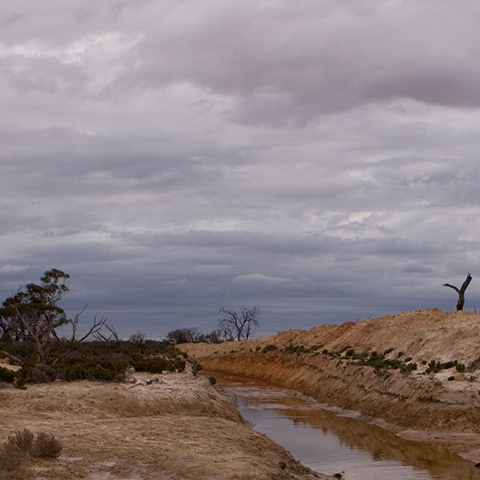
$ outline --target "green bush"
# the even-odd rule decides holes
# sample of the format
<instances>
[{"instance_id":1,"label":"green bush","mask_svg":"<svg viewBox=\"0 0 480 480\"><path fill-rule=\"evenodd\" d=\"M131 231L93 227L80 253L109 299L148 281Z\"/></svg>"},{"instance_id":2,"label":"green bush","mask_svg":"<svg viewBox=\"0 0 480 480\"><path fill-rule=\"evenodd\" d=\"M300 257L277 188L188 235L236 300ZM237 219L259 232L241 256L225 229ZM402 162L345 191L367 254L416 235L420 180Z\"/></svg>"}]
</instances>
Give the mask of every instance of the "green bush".
<instances>
[{"instance_id":1,"label":"green bush","mask_svg":"<svg viewBox=\"0 0 480 480\"><path fill-rule=\"evenodd\" d=\"M152 373L160 373L164 371L179 372L184 371L186 354L167 342L161 341L147 340L143 342L117 341L97 341L78 343L55 341L51 343L50 362L48 366L40 365L35 366L37 360L32 342L1 342L0 349L19 357L27 366L23 368L21 375L28 382L42 382L53 381L56 377L68 380L92 379L121 381L126 378L126 372L132 367L139 371L148 371ZM11 375L0 370L0 382L3 374L11 383Z\"/></svg>"},{"instance_id":2,"label":"green bush","mask_svg":"<svg viewBox=\"0 0 480 480\"><path fill-rule=\"evenodd\" d=\"M284 347L284 349L285 353L290 354L294 353L298 355L303 354L307 354L312 353L315 351L311 349L313 348L307 348L303 345L293 345L291 342L290 344ZM325 353L325 350L322 352Z\"/></svg>"},{"instance_id":3,"label":"green bush","mask_svg":"<svg viewBox=\"0 0 480 480\"><path fill-rule=\"evenodd\" d=\"M273 344L268 344L262 349L262 353L266 353L270 351L274 351L277 350L277 346Z\"/></svg>"},{"instance_id":4,"label":"green bush","mask_svg":"<svg viewBox=\"0 0 480 480\"><path fill-rule=\"evenodd\" d=\"M93 380L112 381L116 379L116 375L114 371L108 369L100 365L96 365L95 367L86 367L82 365L76 365L67 370L64 377L66 381L83 380Z\"/></svg>"},{"instance_id":5,"label":"green bush","mask_svg":"<svg viewBox=\"0 0 480 480\"><path fill-rule=\"evenodd\" d=\"M466 367L465 366L463 363L457 363L456 366L456 370L459 372L464 372Z\"/></svg>"},{"instance_id":6,"label":"green bush","mask_svg":"<svg viewBox=\"0 0 480 480\"><path fill-rule=\"evenodd\" d=\"M12 383L14 382L18 375L17 373L13 371L3 367L0 367L0 382Z\"/></svg>"},{"instance_id":7,"label":"green bush","mask_svg":"<svg viewBox=\"0 0 480 480\"><path fill-rule=\"evenodd\" d=\"M18 376L15 381L13 385L16 389L25 390L26 390L26 385L25 387L26 380L24 377Z\"/></svg>"}]
</instances>

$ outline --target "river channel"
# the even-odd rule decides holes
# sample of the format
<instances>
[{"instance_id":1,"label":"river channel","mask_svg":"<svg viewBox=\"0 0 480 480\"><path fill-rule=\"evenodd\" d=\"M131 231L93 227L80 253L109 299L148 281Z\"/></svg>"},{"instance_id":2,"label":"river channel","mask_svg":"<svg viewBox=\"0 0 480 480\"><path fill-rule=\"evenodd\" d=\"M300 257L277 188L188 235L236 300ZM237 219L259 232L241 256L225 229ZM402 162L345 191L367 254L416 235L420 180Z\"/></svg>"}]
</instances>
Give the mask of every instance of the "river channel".
<instances>
[{"instance_id":1,"label":"river channel","mask_svg":"<svg viewBox=\"0 0 480 480\"><path fill-rule=\"evenodd\" d=\"M253 423L256 430L266 435L285 448L300 462L315 471L330 475L343 472L346 480L480 480L480 472L473 463L465 460L460 456L434 444L405 440L392 433L377 426L366 423L357 419L339 415L323 409L292 393L275 390L256 382L216 376L218 385L237 407L245 419Z\"/></svg>"}]
</instances>

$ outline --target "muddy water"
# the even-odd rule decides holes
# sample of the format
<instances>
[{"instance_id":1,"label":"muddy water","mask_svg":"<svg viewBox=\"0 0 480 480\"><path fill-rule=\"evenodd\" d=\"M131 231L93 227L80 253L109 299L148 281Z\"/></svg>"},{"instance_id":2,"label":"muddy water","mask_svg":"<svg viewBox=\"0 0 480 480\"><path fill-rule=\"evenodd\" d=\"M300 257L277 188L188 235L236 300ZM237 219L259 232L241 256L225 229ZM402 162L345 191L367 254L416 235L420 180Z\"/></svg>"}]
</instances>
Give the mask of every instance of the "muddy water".
<instances>
[{"instance_id":1,"label":"muddy water","mask_svg":"<svg viewBox=\"0 0 480 480\"><path fill-rule=\"evenodd\" d=\"M338 415L316 407L307 401L287 392L272 390L255 382L217 377L217 383L237 406L244 417L253 423L256 429L287 449L299 461L315 471L327 474L344 472L344 479L350 480L480 480L480 472L473 463L465 460L459 456L433 444L405 440L388 431L353 418Z\"/></svg>"}]
</instances>

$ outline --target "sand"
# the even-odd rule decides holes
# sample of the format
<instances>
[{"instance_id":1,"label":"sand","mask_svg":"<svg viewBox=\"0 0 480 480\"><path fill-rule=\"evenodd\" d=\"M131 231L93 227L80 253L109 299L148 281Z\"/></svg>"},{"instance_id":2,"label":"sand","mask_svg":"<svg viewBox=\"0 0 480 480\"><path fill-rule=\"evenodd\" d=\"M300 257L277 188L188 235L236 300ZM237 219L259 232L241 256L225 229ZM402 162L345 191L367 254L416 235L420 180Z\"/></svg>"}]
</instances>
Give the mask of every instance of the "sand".
<instances>
[{"instance_id":1,"label":"sand","mask_svg":"<svg viewBox=\"0 0 480 480\"><path fill-rule=\"evenodd\" d=\"M225 397L211 386L208 378L187 373L169 374L158 375L138 374L134 382L120 384L84 381L31 385L24 392L5 385L0 390L1 419L0 424L1 438L5 439L16 431L26 428L34 432L42 431L53 434L60 440L64 447L59 459L32 461L30 469L33 474L32 478L49 480L72 479L108 480L112 479L147 480L215 480L246 479L308 480L328 478L312 472L294 460L288 452L258 432L240 416L237 410Z\"/></svg>"}]
</instances>

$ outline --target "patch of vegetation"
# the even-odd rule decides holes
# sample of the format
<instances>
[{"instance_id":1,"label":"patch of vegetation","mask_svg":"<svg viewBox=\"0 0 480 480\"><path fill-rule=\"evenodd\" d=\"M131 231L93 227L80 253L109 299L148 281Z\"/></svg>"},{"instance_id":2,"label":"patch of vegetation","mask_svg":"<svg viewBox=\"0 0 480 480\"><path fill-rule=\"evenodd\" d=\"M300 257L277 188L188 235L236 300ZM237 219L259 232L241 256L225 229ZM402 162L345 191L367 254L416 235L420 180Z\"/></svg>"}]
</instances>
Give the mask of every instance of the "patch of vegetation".
<instances>
[{"instance_id":1,"label":"patch of vegetation","mask_svg":"<svg viewBox=\"0 0 480 480\"><path fill-rule=\"evenodd\" d=\"M407 363L404 361L398 359L391 359L385 358L385 353L379 354L376 350L370 353L366 352L357 353L352 349L348 350L343 358L350 361L350 365L367 366L371 366L378 372L385 371L389 369L399 370L403 373L409 373L412 371L417 369L417 363ZM391 349L388 353L392 351ZM411 361L410 357L409 361Z\"/></svg>"},{"instance_id":2,"label":"patch of vegetation","mask_svg":"<svg viewBox=\"0 0 480 480\"><path fill-rule=\"evenodd\" d=\"M26 390L26 386L25 385L26 381L24 377L17 377L13 385L16 389L22 390Z\"/></svg>"},{"instance_id":3,"label":"patch of vegetation","mask_svg":"<svg viewBox=\"0 0 480 480\"><path fill-rule=\"evenodd\" d=\"M164 341L145 340L144 342L122 341L93 341L82 343L63 342L59 340L51 343L50 363L46 365L35 363L35 355L28 341L16 342L0 342L0 350L6 351L22 360L24 364L21 370L14 379L18 382L19 378L23 378L27 383L39 383L50 382L58 378L70 381L81 380L124 381L127 376L127 372L131 369L153 373L172 372L182 372L185 368L186 355L168 342Z\"/></svg>"},{"instance_id":4,"label":"patch of vegetation","mask_svg":"<svg viewBox=\"0 0 480 480\"><path fill-rule=\"evenodd\" d=\"M390 348L386 350L385 349L384 356L385 356L389 354L390 353L396 349L394 348Z\"/></svg>"},{"instance_id":5,"label":"patch of vegetation","mask_svg":"<svg viewBox=\"0 0 480 480\"><path fill-rule=\"evenodd\" d=\"M6 368L2 367L0 367L0 382L11 383L13 383L17 377L17 373Z\"/></svg>"},{"instance_id":6,"label":"patch of vegetation","mask_svg":"<svg viewBox=\"0 0 480 480\"><path fill-rule=\"evenodd\" d=\"M428 374L433 373L439 373L441 370L448 369L455 367L459 372L464 371L465 371L465 365L463 364L459 364L458 360L443 362L437 362L433 360L429 362L428 367L426 370L427 375Z\"/></svg>"},{"instance_id":7,"label":"patch of vegetation","mask_svg":"<svg viewBox=\"0 0 480 480\"><path fill-rule=\"evenodd\" d=\"M448 378L448 379L446 380L451 381L455 380L454 376L453 375L449 377Z\"/></svg>"},{"instance_id":8,"label":"patch of vegetation","mask_svg":"<svg viewBox=\"0 0 480 480\"><path fill-rule=\"evenodd\" d=\"M197 376L199 372L203 369L202 365L201 365L195 360L193 360L192 363L192 372L194 376Z\"/></svg>"},{"instance_id":9,"label":"patch of vegetation","mask_svg":"<svg viewBox=\"0 0 480 480\"><path fill-rule=\"evenodd\" d=\"M33 473L28 467L32 458L55 458L59 456L63 448L60 442L52 435L40 431L36 436L29 430L25 429L22 431L17 431L15 435L11 436L0 448L0 478L11 480L24 480L33 478Z\"/></svg>"},{"instance_id":10,"label":"patch of vegetation","mask_svg":"<svg viewBox=\"0 0 480 480\"><path fill-rule=\"evenodd\" d=\"M284 348L284 352L290 354L294 353L298 355L303 354L307 354L318 353L318 349L319 350L324 346L322 345L313 345L310 347L306 347L303 345L295 345L291 343L290 344L285 346ZM328 354L328 350L325 349L321 352L324 354Z\"/></svg>"},{"instance_id":11,"label":"patch of vegetation","mask_svg":"<svg viewBox=\"0 0 480 480\"><path fill-rule=\"evenodd\" d=\"M277 346L273 344L268 344L262 349L262 353L266 353L270 351L274 351L277 350Z\"/></svg>"}]
</instances>

